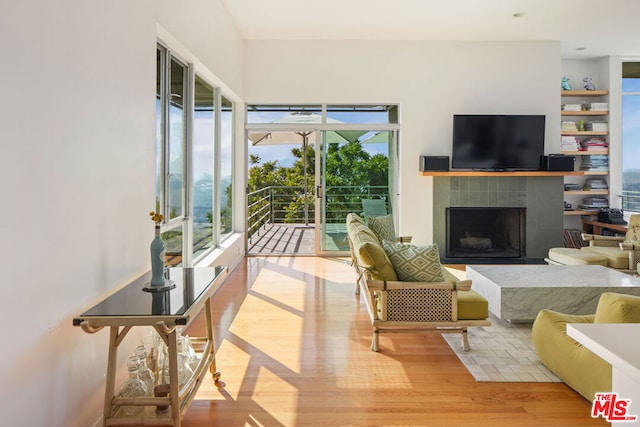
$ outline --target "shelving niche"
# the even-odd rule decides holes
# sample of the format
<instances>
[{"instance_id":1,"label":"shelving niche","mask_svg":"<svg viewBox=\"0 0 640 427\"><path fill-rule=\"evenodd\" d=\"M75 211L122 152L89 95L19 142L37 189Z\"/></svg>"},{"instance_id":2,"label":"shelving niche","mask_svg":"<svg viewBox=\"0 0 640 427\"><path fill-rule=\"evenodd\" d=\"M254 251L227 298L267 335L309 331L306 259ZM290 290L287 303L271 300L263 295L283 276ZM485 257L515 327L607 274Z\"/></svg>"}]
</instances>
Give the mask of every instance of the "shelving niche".
<instances>
[{"instance_id":1,"label":"shelving niche","mask_svg":"<svg viewBox=\"0 0 640 427\"><path fill-rule=\"evenodd\" d=\"M564 211L565 216L596 215L599 208L589 209L582 208L578 205L582 205L586 197L603 197L609 200L608 180L609 172L608 168L596 167L588 168L589 162L593 156L597 156L598 164L605 158L608 166L609 150L609 133L608 129L609 119L609 109L590 110L590 106L594 103L608 103L608 90L573 90L561 92L562 105L561 112L561 122L575 122L577 130L566 129L563 124L560 133L562 137L574 138L579 143L595 138L603 139L607 144L607 148L597 147L591 147L588 151L563 149L562 154L576 157L575 169L584 173L577 175L568 175L565 179L565 184L577 184L583 190L570 190L564 191L565 203L570 203L573 209ZM603 178L607 184L607 189L597 189L585 190L584 186L588 178ZM581 129L579 124L581 120L587 128L592 122L604 122L608 125L606 130ZM581 105L580 111L567 110L563 109L566 104Z\"/></svg>"}]
</instances>

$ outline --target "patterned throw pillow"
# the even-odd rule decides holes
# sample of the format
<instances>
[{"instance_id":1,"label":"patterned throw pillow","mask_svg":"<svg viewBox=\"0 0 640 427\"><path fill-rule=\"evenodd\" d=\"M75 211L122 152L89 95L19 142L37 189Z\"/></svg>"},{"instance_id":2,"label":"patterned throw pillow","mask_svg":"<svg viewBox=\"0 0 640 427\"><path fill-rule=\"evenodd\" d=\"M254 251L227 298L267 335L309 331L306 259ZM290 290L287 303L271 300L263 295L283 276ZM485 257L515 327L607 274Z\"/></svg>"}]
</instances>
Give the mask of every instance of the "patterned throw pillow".
<instances>
[{"instance_id":1,"label":"patterned throw pillow","mask_svg":"<svg viewBox=\"0 0 640 427\"><path fill-rule=\"evenodd\" d=\"M368 222L368 226L373 232L381 243L386 240L389 241L396 241L396 235L392 215L385 215L387 216L369 217Z\"/></svg>"},{"instance_id":2,"label":"patterned throw pillow","mask_svg":"<svg viewBox=\"0 0 640 427\"><path fill-rule=\"evenodd\" d=\"M640 227L634 227L630 226L628 229L627 234L626 232L624 243L627 243L632 245L637 246L640 244Z\"/></svg>"},{"instance_id":3,"label":"patterned throw pillow","mask_svg":"<svg viewBox=\"0 0 640 427\"><path fill-rule=\"evenodd\" d=\"M383 247L393 266L400 281L435 282L439 282L444 281L439 255L438 247L436 244L420 247L408 244L388 241L383 241Z\"/></svg>"}]
</instances>

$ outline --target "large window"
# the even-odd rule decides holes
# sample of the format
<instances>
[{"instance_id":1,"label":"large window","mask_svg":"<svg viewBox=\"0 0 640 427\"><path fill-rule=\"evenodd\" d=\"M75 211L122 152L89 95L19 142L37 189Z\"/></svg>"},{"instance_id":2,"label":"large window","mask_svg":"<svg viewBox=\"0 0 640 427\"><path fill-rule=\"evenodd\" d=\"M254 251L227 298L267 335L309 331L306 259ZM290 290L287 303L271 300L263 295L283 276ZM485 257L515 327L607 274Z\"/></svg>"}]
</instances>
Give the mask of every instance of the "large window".
<instances>
[{"instance_id":1,"label":"large window","mask_svg":"<svg viewBox=\"0 0 640 427\"><path fill-rule=\"evenodd\" d=\"M234 121L233 112L233 103L222 95L221 100L221 121L220 154L220 196L219 200L221 211L219 226L221 238L228 236L233 231L232 224L232 204L233 200L232 196L233 158L233 125Z\"/></svg>"},{"instance_id":2,"label":"large window","mask_svg":"<svg viewBox=\"0 0 640 427\"><path fill-rule=\"evenodd\" d=\"M622 179L623 208L629 211L640 212L640 62L624 62L622 69Z\"/></svg>"},{"instance_id":3,"label":"large window","mask_svg":"<svg viewBox=\"0 0 640 427\"><path fill-rule=\"evenodd\" d=\"M158 45L157 56L157 89L156 184L156 210L164 215L161 234L166 246L166 265L171 266L190 266L216 246L221 240L232 232L231 216L232 149L232 124L233 103L220 95L220 89L213 86L190 65L175 55L163 45Z\"/></svg>"},{"instance_id":4,"label":"large window","mask_svg":"<svg viewBox=\"0 0 640 427\"><path fill-rule=\"evenodd\" d=\"M193 130L193 173L194 177L193 190L193 250L195 258L213 246L214 237L214 143L215 116L214 101L214 88L197 74L195 78L194 101Z\"/></svg>"}]
</instances>

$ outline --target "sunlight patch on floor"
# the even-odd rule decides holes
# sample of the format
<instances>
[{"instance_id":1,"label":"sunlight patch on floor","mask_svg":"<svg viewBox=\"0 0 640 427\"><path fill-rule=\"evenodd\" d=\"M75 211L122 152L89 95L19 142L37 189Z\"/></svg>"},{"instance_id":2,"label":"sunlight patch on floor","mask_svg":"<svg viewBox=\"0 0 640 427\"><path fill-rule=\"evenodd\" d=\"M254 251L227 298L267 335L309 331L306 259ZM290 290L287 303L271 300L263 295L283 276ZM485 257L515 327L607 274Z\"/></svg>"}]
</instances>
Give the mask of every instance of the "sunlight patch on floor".
<instances>
[{"instance_id":1,"label":"sunlight patch on floor","mask_svg":"<svg viewBox=\"0 0 640 427\"><path fill-rule=\"evenodd\" d=\"M251 292L266 296L268 298L281 304L283 301L295 311L301 312L305 309L306 291L306 284L304 280L293 277L290 275L284 274L271 270L263 269L251 289Z\"/></svg>"},{"instance_id":2,"label":"sunlight patch on floor","mask_svg":"<svg viewBox=\"0 0 640 427\"><path fill-rule=\"evenodd\" d=\"M296 425L296 419L298 400L298 392L297 388L275 374L264 368L260 368L254 391L251 397L254 402L272 418L278 421L279 425L288 426ZM256 414L256 418L260 421L260 416Z\"/></svg>"},{"instance_id":3,"label":"sunlight patch on floor","mask_svg":"<svg viewBox=\"0 0 640 427\"><path fill-rule=\"evenodd\" d=\"M241 387L245 384L243 380L246 376L251 362L251 357L248 353L226 339L221 344L216 354L216 361L224 361L224 366L220 367L221 371L221 382L223 385L225 393L214 393L211 400L225 400L229 399L238 400L241 392ZM235 376L231 377L228 372L241 373L241 377ZM202 386L198 397L202 398ZM225 376L225 368L227 372Z\"/></svg>"},{"instance_id":4,"label":"sunlight patch on floor","mask_svg":"<svg viewBox=\"0 0 640 427\"><path fill-rule=\"evenodd\" d=\"M241 307L237 316L229 330L239 338L248 342L265 355L294 372L300 373L301 356L300 352L304 319L300 316L286 309L273 304L253 295L248 295ZM285 336L289 345L285 346L281 345L279 338ZM256 322L256 318L261 320ZM265 328L266 323L269 327Z\"/></svg>"}]
</instances>

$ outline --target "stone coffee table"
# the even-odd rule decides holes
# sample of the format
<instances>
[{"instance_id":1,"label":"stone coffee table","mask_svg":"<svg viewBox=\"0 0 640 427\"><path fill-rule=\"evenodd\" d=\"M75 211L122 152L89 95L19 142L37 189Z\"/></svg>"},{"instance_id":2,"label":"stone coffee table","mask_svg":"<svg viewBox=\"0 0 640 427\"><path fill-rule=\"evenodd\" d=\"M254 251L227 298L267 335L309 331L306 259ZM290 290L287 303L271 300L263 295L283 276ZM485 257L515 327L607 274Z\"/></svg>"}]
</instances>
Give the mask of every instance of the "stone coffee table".
<instances>
[{"instance_id":1,"label":"stone coffee table","mask_svg":"<svg viewBox=\"0 0 640 427\"><path fill-rule=\"evenodd\" d=\"M640 296L640 279L600 265L569 266L547 265L468 265L466 269L466 278L472 280L472 289L488 300L489 310L496 317L514 322L532 322L540 310L545 308L563 313L580 315L587 314L594 314L600 295L605 292L613 292Z\"/></svg>"}]
</instances>

